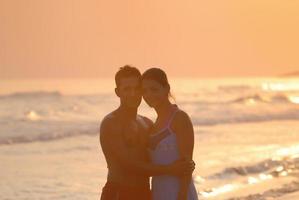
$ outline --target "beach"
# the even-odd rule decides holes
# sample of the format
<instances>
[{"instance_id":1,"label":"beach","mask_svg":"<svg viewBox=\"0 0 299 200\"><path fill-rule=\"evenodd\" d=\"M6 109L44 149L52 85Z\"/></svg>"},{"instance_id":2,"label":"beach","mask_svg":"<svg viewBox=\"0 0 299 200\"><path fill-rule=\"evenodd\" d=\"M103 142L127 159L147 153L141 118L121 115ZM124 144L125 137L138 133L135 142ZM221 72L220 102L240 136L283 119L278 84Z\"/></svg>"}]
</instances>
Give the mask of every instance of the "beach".
<instances>
[{"instance_id":1,"label":"beach","mask_svg":"<svg viewBox=\"0 0 299 200\"><path fill-rule=\"evenodd\" d=\"M299 199L299 106L298 102L299 92L298 79L256 78L238 79L176 80L173 89L176 99L176 103L189 114L194 125L195 139L194 159L196 166L193 177L198 193L199 199L240 200L262 199L291 200ZM0 90L0 158L1 162L0 199L67 199L98 199L107 176L107 167L99 143L99 126L104 115L116 107L118 102L115 95L106 88L87 93L71 90L66 82L65 87L58 88L47 85L43 91L36 91L33 84L29 91L23 90L6 93ZM155 114L143 102L138 112L154 120ZM77 81L70 81L69 84L76 85ZM89 86L88 81L84 85Z\"/></svg>"}]
</instances>

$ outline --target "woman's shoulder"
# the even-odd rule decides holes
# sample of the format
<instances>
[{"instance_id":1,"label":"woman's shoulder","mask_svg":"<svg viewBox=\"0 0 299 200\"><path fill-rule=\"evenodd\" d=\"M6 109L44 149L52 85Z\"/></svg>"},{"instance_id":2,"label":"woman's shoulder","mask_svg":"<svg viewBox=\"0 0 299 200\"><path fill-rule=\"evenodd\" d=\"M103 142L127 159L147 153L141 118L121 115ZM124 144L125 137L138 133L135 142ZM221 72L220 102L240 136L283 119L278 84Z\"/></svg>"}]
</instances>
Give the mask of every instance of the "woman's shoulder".
<instances>
[{"instance_id":1,"label":"woman's shoulder","mask_svg":"<svg viewBox=\"0 0 299 200\"><path fill-rule=\"evenodd\" d=\"M179 108L176 112L175 116L173 118L172 124L174 127L179 126L185 126L186 124L190 124L191 122L191 120L188 114L184 110L180 109Z\"/></svg>"},{"instance_id":2,"label":"woman's shoulder","mask_svg":"<svg viewBox=\"0 0 299 200\"><path fill-rule=\"evenodd\" d=\"M177 119L190 119L189 115L183 110L179 108L178 108L175 114L174 119L174 120Z\"/></svg>"},{"instance_id":3,"label":"woman's shoulder","mask_svg":"<svg viewBox=\"0 0 299 200\"><path fill-rule=\"evenodd\" d=\"M190 133L190 135L193 135L193 125L191 120L189 116L186 112L182 110L178 110L173 120L171 125L171 129L177 136L181 136L180 139L181 137L185 138L186 134Z\"/></svg>"}]
</instances>

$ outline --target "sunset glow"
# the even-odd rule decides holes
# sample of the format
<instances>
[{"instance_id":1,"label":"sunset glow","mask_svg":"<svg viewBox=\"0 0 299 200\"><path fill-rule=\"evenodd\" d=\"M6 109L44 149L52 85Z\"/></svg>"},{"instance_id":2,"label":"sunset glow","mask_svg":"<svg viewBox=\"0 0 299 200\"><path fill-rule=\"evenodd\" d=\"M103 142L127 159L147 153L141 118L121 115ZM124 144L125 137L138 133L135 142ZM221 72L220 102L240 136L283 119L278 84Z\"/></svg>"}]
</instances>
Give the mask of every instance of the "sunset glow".
<instances>
[{"instance_id":1,"label":"sunset glow","mask_svg":"<svg viewBox=\"0 0 299 200\"><path fill-rule=\"evenodd\" d=\"M153 66L163 67L170 75L178 77L212 77L235 76L274 76L299 70L298 52L299 42L299 17L298 13L299 1L259 0L244 1L230 0L196 1L192 0L184 1L136 1L98 1L94 0L86 1L29 0L25 1L9 0L0 0L0 39L1 43L0 56L0 78L70 78L111 77L119 67L125 64L131 64L139 68L143 71L147 68Z\"/></svg>"}]
</instances>

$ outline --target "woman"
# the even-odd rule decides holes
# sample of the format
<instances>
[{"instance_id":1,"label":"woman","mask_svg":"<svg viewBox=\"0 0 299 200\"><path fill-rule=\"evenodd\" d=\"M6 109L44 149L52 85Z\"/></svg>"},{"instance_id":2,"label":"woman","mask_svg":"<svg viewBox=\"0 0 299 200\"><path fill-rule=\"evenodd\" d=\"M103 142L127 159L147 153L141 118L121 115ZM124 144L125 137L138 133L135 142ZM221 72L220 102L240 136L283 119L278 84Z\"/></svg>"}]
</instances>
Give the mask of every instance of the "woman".
<instances>
[{"instance_id":1,"label":"woman","mask_svg":"<svg viewBox=\"0 0 299 200\"><path fill-rule=\"evenodd\" d=\"M194 135L192 122L186 113L170 102L169 97L171 96L170 91L170 86L166 75L164 71L158 68L151 68L144 72L142 76L142 83L143 97L145 101L150 107L154 108L157 114L157 118L149 137L149 149L151 160L153 164L166 165L180 159L186 159L191 160L192 158L194 143ZM192 180L192 173L180 177L174 176L154 176L152 179L152 190L153 200L196 200L198 199L196 190Z\"/></svg>"}]
</instances>

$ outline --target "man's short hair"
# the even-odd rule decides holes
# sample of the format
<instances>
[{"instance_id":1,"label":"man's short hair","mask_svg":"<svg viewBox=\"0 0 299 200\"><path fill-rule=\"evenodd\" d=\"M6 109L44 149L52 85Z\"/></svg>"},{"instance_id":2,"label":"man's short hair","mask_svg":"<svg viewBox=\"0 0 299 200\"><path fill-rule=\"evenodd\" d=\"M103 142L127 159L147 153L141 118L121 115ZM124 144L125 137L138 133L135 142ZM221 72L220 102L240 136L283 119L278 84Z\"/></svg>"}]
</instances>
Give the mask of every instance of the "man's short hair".
<instances>
[{"instance_id":1,"label":"man's short hair","mask_svg":"<svg viewBox=\"0 0 299 200\"><path fill-rule=\"evenodd\" d=\"M123 78L132 77L136 77L141 80L141 75L140 71L136 68L129 65L124 65L126 66L120 67L120 69L118 71L115 75L115 81L116 87L119 87L120 85L120 80Z\"/></svg>"}]
</instances>

